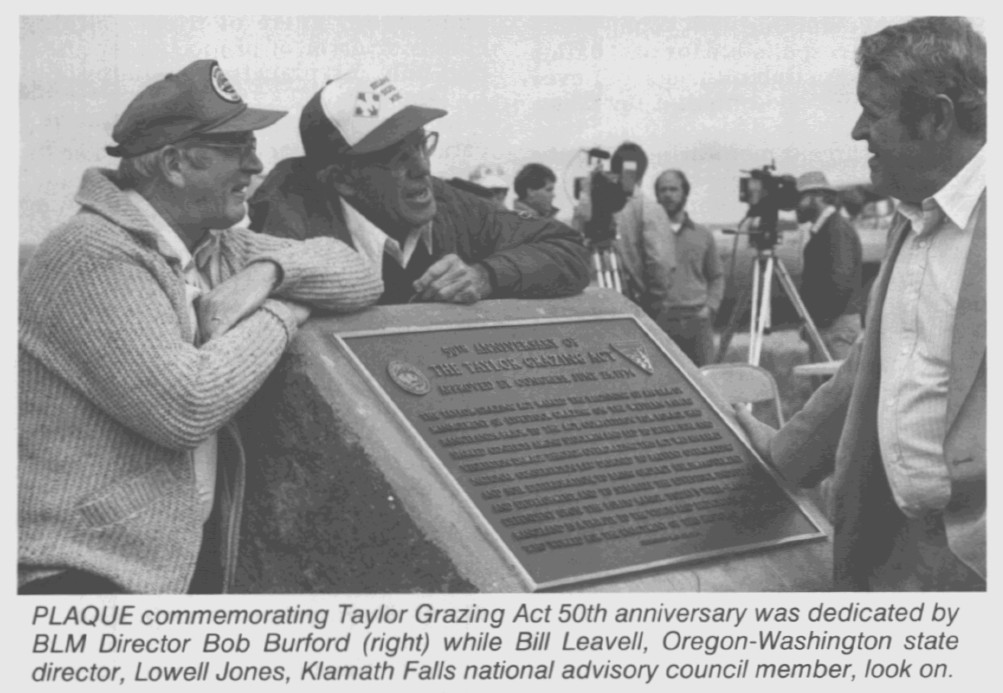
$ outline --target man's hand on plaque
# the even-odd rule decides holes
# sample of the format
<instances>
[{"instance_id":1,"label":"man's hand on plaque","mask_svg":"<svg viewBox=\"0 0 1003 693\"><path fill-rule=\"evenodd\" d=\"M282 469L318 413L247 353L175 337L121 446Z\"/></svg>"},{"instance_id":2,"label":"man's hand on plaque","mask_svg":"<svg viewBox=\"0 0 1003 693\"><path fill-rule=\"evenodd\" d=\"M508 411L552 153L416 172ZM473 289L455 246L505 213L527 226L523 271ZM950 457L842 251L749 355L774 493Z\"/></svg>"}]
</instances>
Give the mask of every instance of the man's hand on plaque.
<instances>
[{"instance_id":1,"label":"man's hand on plaque","mask_svg":"<svg viewBox=\"0 0 1003 693\"><path fill-rule=\"evenodd\" d=\"M742 404L735 404L734 409L736 417L748 436L753 448L765 461L772 462L770 450L771 443L777 432L775 429L754 417L749 406Z\"/></svg>"},{"instance_id":2,"label":"man's hand on plaque","mask_svg":"<svg viewBox=\"0 0 1003 693\"><path fill-rule=\"evenodd\" d=\"M479 264L468 265L455 254L448 254L437 261L427 270L423 276L414 282L413 287L415 294L412 301L432 301L470 304L489 296L491 292L491 284L487 270Z\"/></svg>"}]
</instances>

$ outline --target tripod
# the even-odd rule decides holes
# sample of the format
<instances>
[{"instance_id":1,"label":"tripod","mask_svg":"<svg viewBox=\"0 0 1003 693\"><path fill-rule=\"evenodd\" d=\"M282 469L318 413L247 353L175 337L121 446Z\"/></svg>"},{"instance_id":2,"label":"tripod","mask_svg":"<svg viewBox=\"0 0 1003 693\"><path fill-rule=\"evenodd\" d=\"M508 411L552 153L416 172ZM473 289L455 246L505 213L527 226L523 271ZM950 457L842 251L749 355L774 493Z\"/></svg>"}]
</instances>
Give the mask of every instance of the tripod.
<instances>
[{"instance_id":1,"label":"tripod","mask_svg":"<svg viewBox=\"0 0 1003 693\"><path fill-rule=\"evenodd\" d=\"M591 252L593 267L596 272L598 285L603 288L611 288L623 294L623 284L619 262L618 254L613 241L592 245Z\"/></svg>"},{"instance_id":2,"label":"tripod","mask_svg":"<svg viewBox=\"0 0 1003 693\"><path fill-rule=\"evenodd\" d=\"M764 335L771 330L771 288L774 275L794 307L815 349L828 361L834 360L830 354L798 293L789 273L780 258L776 256L774 247L757 248L757 254L752 267L751 285L744 288L736 303L720 341L716 362L723 360L739 322L748 305L750 315L748 364L759 365ZM748 234L748 231L735 231L734 234Z\"/></svg>"}]
</instances>

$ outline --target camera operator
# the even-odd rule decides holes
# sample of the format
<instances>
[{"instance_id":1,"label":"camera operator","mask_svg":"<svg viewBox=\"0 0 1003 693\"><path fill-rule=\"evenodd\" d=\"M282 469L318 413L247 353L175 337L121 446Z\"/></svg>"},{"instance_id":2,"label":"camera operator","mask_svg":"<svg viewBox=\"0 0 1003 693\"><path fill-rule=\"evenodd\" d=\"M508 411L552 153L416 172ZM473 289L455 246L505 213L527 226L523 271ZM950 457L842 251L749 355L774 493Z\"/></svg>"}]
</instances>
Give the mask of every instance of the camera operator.
<instances>
[{"instance_id":1,"label":"camera operator","mask_svg":"<svg viewBox=\"0 0 1003 693\"><path fill-rule=\"evenodd\" d=\"M622 175L625 170L634 177L633 193L615 219L618 239L617 244L630 297L652 318L656 318L666 299L672 283L675 261L674 239L664 210L654 201L642 193L642 183L648 164L646 153L638 144L628 141L621 144L612 155L610 168L613 173Z\"/></svg>"},{"instance_id":2,"label":"camera operator","mask_svg":"<svg viewBox=\"0 0 1003 693\"><path fill-rule=\"evenodd\" d=\"M810 237L803 249L804 260L800 291L802 301L831 356L838 360L845 359L861 331L860 309L861 305L862 253L860 240L855 229L839 212L837 193L830 185L822 172L813 171L804 174L797 179L798 203L796 212L799 223L811 223ZM812 362L825 360L802 329L802 338L808 343Z\"/></svg>"},{"instance_id":3,"label":"camera operator","mask_svg":"<svg viewBox=\"0 0 1003 693\"><path fill-rule=\"evenodd\" d=\"M626 201L612 217L616 248L624 283L623 292L643 309L652 319L656 318L667 296L675 264L673 239L665 212L654 200L642 194L641 186L648 163L647 155L638 144L627 141L618 146L610 159L610 173L617 181L616 185L627 195ZM591 217L596 201L583 196L576 205L572 226L584 231L586 223Z\"/></svg>"},{"instance_id":4,"label":"camera operator","mask_svg":"<svg viewBox=\"0 0 1003 693\"><path fill-rule=\"evenodd\" d=\"M660 174L655 183L656 198L667 221L669 242L663 245L674 248L675 275L656 319L657 323L698 367L714 361L713 322L723 297L725 281L714 238L708 229L693 222L685 209L691 185L682 171L670 169Z\"/></svg>"}]
</instances>

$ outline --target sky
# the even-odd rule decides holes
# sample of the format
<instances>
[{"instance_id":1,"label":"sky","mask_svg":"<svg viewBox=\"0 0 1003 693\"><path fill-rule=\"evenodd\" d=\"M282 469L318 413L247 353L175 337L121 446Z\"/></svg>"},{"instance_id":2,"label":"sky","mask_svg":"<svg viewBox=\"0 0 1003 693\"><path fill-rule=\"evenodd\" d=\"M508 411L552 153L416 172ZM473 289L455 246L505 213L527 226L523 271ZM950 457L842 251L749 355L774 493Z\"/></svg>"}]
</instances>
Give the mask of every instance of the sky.
<instances>
[{"instance_id":1,"label":"sky","mask_svg":"<svg viewBox=\"0 0 1003 693\"><path fill-rule=\"evenodd\" d=\"M854 52L860 37L906 17L732 17L624 16L620 17L470 16L47 16L19 16L20 60L19 239L33 243L76 210L72 199L84 168L117 163L103 152L115 121L133 96L150 83L198 58L215 58L241 96L252 106L289 110L289 115L257 137L266 169L284 157L301 155L297 126L301 106L328 79L356 65L379 64L417 103L446 108L450 114L429 126L442 135L432 164L435 175L467 177L481 163L502 167L509 182L527 162L541 162L556 171L561 216L570 215L572 180L588 171L583 148L613 149L628 138L646 149L651 161L643 189L650 195L657 171L672 167L686 171L693 185L689 208L696 220L714 223L736 222L746 210L737 198L740 172L775 161L778 174L823 170L835 184L867 181L866 147L848 137L856 115Z\"/></svg>"}]
</instances>

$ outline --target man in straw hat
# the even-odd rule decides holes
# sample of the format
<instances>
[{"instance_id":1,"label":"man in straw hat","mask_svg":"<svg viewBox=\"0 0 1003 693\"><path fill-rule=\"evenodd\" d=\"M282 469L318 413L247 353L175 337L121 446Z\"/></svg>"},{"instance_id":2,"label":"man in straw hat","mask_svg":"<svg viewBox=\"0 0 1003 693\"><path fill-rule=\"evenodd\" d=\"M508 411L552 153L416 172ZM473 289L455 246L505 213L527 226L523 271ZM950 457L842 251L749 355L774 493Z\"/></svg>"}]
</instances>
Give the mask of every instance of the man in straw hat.
<instances>
[{"instance_id":1,"label":"man in straw hat","mask_svg":"<svg viewBox=\"0 0 1003 693\"><path fill-rule=\"evenodd\" d=\"M76 197L81 209L43 241L22 275L20 291L19 372L19 591L26 594L225 591L234 567L244 473L239 442L226 425L272 369L312 305L339 311L356 310L374 302L383 289L375 266L346 245L328 237L304 243L273 238L230 227L244 218L247 186L263 167L255 152L255 133L286 114L248 107L214 60L199 60L147 87L128 105L115 126L109 154L120 159L118 170L87 169Z\"/></svg>"},{"instance_id":2,"label":"man in straw hat","mask_svg":"<svg viewBox=\"0 0 1003 693\"><path fill-rule=\"evenodd\" d=\"M885 258L869 298L866 329L840 369L778 433L742 410L737 413L757 449L792 481L808 486L832 472L833 556L835 587L842 590L986 590L986 581L986 183L986 42L967 20L951 17L926 17L895 25L863 38L857 52L859 116L850 136L867 144L872 183L879 192L900 200Z\"/></svg>"},{"instance_id":3,"label":"man in straw hat","mask_svg":"<svg viewBox=\"0 0 1003 693\"><path fill-rule=\"evenodd\" d=\"M589 282L588 256L579 233L555 220L534 219L496 207L431 175L431 160L439 135L425 126L446 114L445 110L417 105L385 72L365 69L352 71L330 81L307 102L301 115L300 132L305 156L280 162L253 196L250 206L251 227L268 234L294 238L333 236L357 248L381 266L385 289L380 303L431 301L470 303L486 298L562 296L577 293Z\"/></svg>"},{"instance_id":4,"label":"man in straw hat","mask_svg":"<svg viewBox=\"0 0 1003 693\"><path fill-rule=\"evenodd\" d=\"M854 228L839 212L837 194L822 172L813 171L804 174L797 179L799 198L796 212L799 223L810 223L809 238L803 249L804 261L801 279L800 296L832 359L843 360L861 332L860 310L861 306L862 251L859 238ZM803 331L802 336L809 345L812 362L824 359Z\"/></svg>"}]
</instances>

